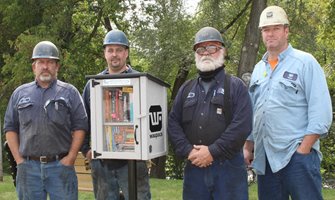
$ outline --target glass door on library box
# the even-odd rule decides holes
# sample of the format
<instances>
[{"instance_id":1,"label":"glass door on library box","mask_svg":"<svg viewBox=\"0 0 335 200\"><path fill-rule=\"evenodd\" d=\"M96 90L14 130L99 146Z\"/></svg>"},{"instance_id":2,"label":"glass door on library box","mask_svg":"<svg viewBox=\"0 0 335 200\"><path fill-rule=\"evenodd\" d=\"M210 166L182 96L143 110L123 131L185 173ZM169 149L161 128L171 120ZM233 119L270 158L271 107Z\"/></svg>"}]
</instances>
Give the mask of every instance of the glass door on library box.
<instances>
[{"instance_id":1,"label":"glass door on library box","mask_svg":"<svg viewBox=\"0 0 335 200\"><path fill-rule=\"evenodd\" d=\"M134 113L139 113L139 79L134 78L130 79L108 79L94 80L96 85L92 86L91 82L91 114L91 126L91 130L95 137L92 137L92 146L94 157L98 157L118 159L140 159L141 147L138 142L140 135L137 133L140 123L139 119L134 118Z\"/></svg>"}]
</instances>

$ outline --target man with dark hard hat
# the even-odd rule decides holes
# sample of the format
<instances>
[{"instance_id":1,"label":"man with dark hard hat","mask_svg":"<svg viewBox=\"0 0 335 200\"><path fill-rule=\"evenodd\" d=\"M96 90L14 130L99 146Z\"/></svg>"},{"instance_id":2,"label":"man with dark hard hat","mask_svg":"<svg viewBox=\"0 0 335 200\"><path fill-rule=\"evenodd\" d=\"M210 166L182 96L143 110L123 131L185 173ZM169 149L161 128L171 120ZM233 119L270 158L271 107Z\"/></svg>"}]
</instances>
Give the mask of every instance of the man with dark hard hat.
<instances>
[{"instance_id":1,"label":"man with dark hard hat","mask_svg":"<svg viewBox=\"0 0 335 200\"><path fill-rule=\"evenodd\" d=\"M52 43L48 41L42 41L35 46L32 56L32 68L35 75L35 81L20 86L14 91L9 101L5 116L4 130L8 144L17 164L16 188L19 199L33 199L44 200L48 199L53 200L66 199L71 200L78 199L78 185L76 173L74 167L74 163L85 136L85 133L88 129L87 116L81 96L77 89L73 86L67 83L57 80L57 74L60 68L59 59L59 52L56 46Z\"/></svg>"},{"instance_id":2,"label":"man with dark hard hat","mask_svg":"<svg viewBox=\"0 0 335 200\"><path fill-rule=\"evenodd\" d=\"M226 51L222 37L219 31L211 27L204 27L196 33L194 46L196 66L198 70L198 77L185 83L180 89L175 99L168 121L168 134L177 156L187 159L184 174L183 199L188 200L200 199L203 200L220 200L225 199L244 200L248 199L248 189L246 168L243 159L242 147L251 130L252 120L252 110L251 103L247 88L241 79L227 74L224 68L224 56Z\"/></svg>"},{"instance_id":3,"label":"man with dark hard hat","mask_svg":"<svg viewBox=\"0 0 335 200\"><path fill-rule=\"evenodd\" d=\"M250 81L249 90L253 105L254 117L253 130L244 147L245 164L251 164L257 173L258 193L260 200L301 200L322 200L320 166L321 156L319 139L327 135L332 121L332 106L325 75L321 67L314 57L310 54L294 48L288 43L289 29L289 23L286 13L280 6L268 6L260 15L259 27L261 31L264 44L267 50L261 61L256 64Z\"/></svg>"},{"instance_id":4,"label":"man with dark hard hat","mask_svg":"<svg viewBox=\"0 0 335 200\"><path fill-rule=\"evenodd\" d=\"M92 153L90 145L90 134L88 134L82 147L81 151L91 163L92 177L93 181L94 195L97 200L119 200L119 192L121 190L126 200L129 200L128 187L128 160L110 159L92 159ZM117 30L111 30L106 35L103 42L104 51L104 55L107 65L106 69L99 74L112 74L135 73L139 72L135 70L126 62L129 55L129 42L124 32ZM139 200L147 200L151 199L149 180L149 172L145 161L136 161L137 173L137 196ZM90 106L90 85L91 81L88 81L84 89L83 96L86 109L89 115L91 111Z\"/></svg>"}]
</instances>

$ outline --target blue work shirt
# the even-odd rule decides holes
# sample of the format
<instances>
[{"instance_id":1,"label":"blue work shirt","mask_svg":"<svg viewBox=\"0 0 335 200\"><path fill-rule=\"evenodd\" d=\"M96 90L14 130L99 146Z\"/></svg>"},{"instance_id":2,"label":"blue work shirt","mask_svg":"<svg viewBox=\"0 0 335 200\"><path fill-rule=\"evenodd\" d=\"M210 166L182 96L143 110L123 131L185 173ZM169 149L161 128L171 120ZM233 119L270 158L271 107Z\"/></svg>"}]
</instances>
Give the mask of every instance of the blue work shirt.
<instances>
[{"instance_id":1,"label":"blue work shirt","mask_svg":"<svg viewBox=\"0 0 335 200\"><path fill-rule=\"evenodd\" d=\"M36 81L19 86L13 93L8 104L5 116L4 133L11 131L18 133L20 143L19 147L19 151L22 156L53 156L69 152L72 142L72 132L78 130L88 131L87 116L81 96L77 89L72 85L55 79L48 88L41 88Z\"/></svg>"},{"instance_id":2,"label":"blue work shirt","mask_svg":"<svg viewBox=\"0 0 335 200\"><path fill-rule=\"evenodd\" d=\"M182 99L185 88L185 84L180 88L176 97L171 111L169 115L168 126L168 134L177 156L187 158L194 145L206 145L214 159L219 159L223 160L232 158L240 152L245 140L251 132L252 120L252 108L250 99L247 88L240 78L231 76L230 85L230 92L229 96L230 100L232 115L232 119L230 124L226 127L224 112L224 85L225 71L221 70L214 78L213 83L207 93L201 83L201 77L197 78L197 82L189 92L186 99Z\"/></svg>"},{"instance_id":3,"label":"blue work shirt","mask_svg":"<svg viewBox=\"0 0 335 200\"><path fill-rule=\"evenodd\" d=\"M320 65L312 55L302 51L293 48L290 44L287 49L280 54L278 58L278 63L273 72L267 60L268 54L264 55L261 61L257 63L252 74L249 91L253 105L254 117L253 131L248 140L253 140L255 148L253 166L256 170L258 174L264 174L265 170L266 156L273 172L277 172L286 166L289 162L292 156L305 136L311 134L318 134L322 137L326 135L331 125L332 119L332 109L331 100L324 73ZM322 156L320 150L319 139L313 146L322 160Z\"/></svg>"}]
</instances>

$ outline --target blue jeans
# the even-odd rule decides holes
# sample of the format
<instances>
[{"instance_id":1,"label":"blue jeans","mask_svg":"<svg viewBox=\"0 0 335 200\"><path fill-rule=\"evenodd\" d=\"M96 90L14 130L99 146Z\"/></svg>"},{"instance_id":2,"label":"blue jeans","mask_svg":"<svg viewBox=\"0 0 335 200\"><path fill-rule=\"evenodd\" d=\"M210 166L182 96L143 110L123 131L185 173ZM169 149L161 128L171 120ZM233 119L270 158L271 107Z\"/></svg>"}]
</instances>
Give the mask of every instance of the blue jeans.
<instances>
[{"instance_id":1,"label":"blue jeans","mask_svg":"<svg viewBox=\"0 0 335 200\"><path fill-rule=\"evenodd\" d=\"M244 162L243 155L240 153L233 158L234 159L224 161L216 160L208 167L204 168L200 168L192 165L190 161L187 161L184 171L183 199L186 200L248 200L248 192L247 175L246 168Z\"/></svg>"},{"instance_id":2,"label":"blue jeans","mask_svg":"<svg viewBox=\"0 0 335 200\"><path fill-rule=\"evenodd\" d=\"M126 200L130 199L129 198L128 191L128 164L120 168L115 170L109 168L107 164L104 164L102 160L96 159L91 160L91 171L93 181L94 195L97 200L119 200L119 192L122 191ZM136 161L137 169L137 196L138 200L147 200L151 199L150 187L149 182L149 175L147 166L145 161Z\"/></svg>"},{"instance_id":3,"label":"blue jeans","mask_svg":"<svg viewBox=\"0 0 335 200\"><path fill-rule=\"evenodd\" d=\"M78 183L76 174L75 170L73 166L65 166L60 163L60 161L56 161L44 164L43 164L38 161L30 160L26 160L17 166L16 189L18 196L19 200L46 200L48 194L50 200L78 200Z\"/></svg>"},{"instance_id":4,"label":"blue jeans","mask_svg":"<svg viewBox=\"0 0 335 200\"><path fill-rule=\"evenodd\" d=\"M259 200L289 200L290 195L292 200L322 200L322 191L321 193L322 183L320 171L320 160L315 150L312 150L312 152L306 155L300 154L295 152L287 166L275 173L273 173L269 165L268 161L266 161L266 168L265 175L258 175L258 192Z\"/></svg>"}]
</instances>

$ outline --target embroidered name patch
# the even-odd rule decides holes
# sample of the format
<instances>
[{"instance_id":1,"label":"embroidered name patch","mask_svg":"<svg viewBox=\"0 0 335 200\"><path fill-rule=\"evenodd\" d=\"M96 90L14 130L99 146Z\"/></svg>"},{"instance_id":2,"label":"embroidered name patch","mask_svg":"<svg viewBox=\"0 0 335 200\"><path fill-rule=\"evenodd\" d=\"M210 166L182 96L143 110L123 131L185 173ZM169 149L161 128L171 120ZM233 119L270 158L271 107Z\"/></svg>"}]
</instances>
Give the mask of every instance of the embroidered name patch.
<instances>
[{"instance_id":1,"label":"embroidered name patch","mask_svg":"<svg viewBox=\"0 0 335 200\"><path fill-rule=\"evenodd\" d=\"M191 98L195 97L195 93L191 92L189 92L187 98Z\"/></svg>"},{"instance_id":2,"label":"embroidered name patch","mask_svg":"<svg viewBox=\"0 0 335 200\"><path fill-rule=\"evenodd\" d=\"M294 80L293 81L297 80L298 75L297 74L286 71L285 71L283 75L283 78L290 80Z\"/></svg>"},{"instance_id":3,"label":"embroidered name patch","mask_svg":"<svg viewBox=\"0 0 335 200\"><path fill-rule=\"evenodd\" d=\"M19 104L22 104L30 102L30 97L24 97L19 100Z\"/></svg>"}]
</instances>

